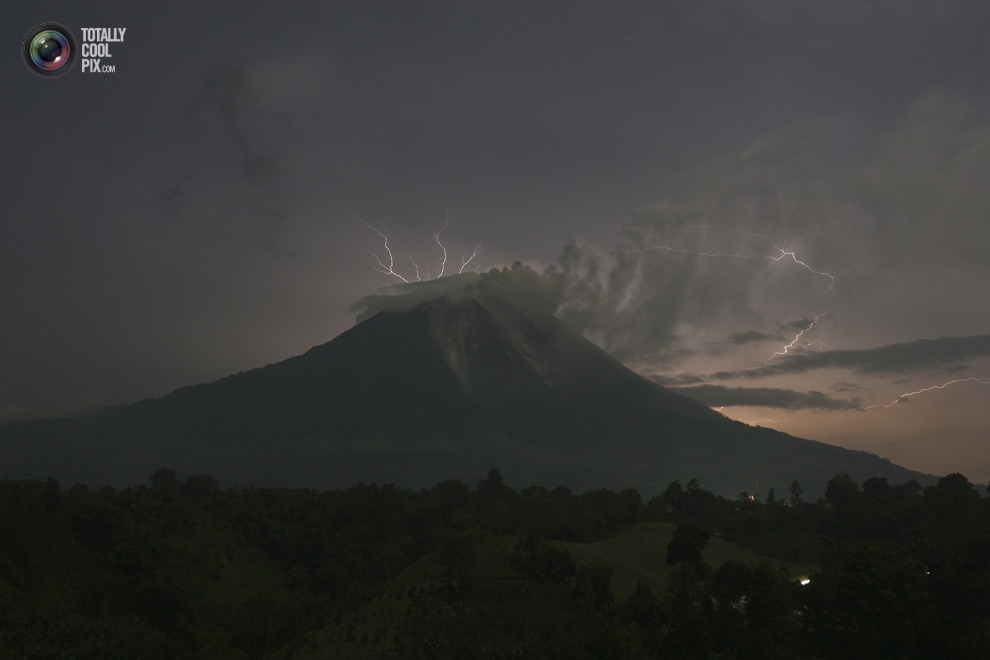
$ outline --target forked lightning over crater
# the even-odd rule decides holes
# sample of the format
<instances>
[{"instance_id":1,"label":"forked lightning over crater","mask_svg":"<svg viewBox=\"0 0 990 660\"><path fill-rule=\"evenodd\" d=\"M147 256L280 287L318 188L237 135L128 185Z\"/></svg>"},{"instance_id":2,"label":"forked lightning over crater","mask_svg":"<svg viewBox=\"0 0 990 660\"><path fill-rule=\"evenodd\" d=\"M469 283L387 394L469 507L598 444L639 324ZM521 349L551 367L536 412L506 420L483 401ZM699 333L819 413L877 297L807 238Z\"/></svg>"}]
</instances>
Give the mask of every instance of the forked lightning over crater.
<instances>
[{"instance_id":1,"label":"forked lightning over crater","mask_svg":"<svg viewBox=\"0 0 990 660\"><path fill-rule=\"evenodd\" d=\"M366 250L367 254L359 259L371 266L376 271L387 276L394 277L407 284L413 281L422 281L431 279L431 271L427 270L425 278L421 276L420 266L410 254L409 259L415 271L415 280L408 279L395 270L395 259L389 243L389 233L385 230L374 227L359 217L361 221L368 229L381 238L384 254L387 258L387 264L383 257L376 249L370 240ZM447 272L448 251L440 237L449 224L448 219L439 230L432 233L434 241L441 251L442 256L438 272L435 279L441 279ZM461 262L456 274L462 274L481 252L482 244L477 244L468 256L466 249L462 254ZM480 265L475 265L474 272L478 269Z\"/></svg>"}]
</instances>

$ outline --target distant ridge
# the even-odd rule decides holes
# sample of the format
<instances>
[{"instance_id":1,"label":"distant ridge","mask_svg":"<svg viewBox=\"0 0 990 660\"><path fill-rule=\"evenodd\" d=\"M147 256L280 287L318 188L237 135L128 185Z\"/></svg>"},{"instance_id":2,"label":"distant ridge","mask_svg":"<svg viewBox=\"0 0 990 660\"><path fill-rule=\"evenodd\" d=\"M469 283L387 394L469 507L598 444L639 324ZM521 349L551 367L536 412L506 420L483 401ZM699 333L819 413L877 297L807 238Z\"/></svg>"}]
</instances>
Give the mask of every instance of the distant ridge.
<instances>
[{"instance_id":1,"label":"distant ridge","mask_svg":"<svg viewBox=\"0 0 990 660\"><path fill-rule=\"evenodd\" d=\"M14 422L0 426L0 477L35 478L55 477L64 483L128 485L143 483L156 468L168 465L185 475L211 473L225 484L333 488L364 481L421 488L448 479L474 480L496 466L513 485L564 485L576 489L636 487L648 495L662 491L671 481L698 478L704 488L726 495L772 487L783 494L796 479L809 495L823 493L828 478L843 472L860 481L876 475L897 484L913 478L928 484L930 478L866 453L844 449L734 422L699 403L642 378L550 315L524 312L501 297L476 293L455 298L439 297L403 311L377 313L333 340L296 357L206 384L180 388L165 396L70 419Z\"/></svg>"}]
</instances>

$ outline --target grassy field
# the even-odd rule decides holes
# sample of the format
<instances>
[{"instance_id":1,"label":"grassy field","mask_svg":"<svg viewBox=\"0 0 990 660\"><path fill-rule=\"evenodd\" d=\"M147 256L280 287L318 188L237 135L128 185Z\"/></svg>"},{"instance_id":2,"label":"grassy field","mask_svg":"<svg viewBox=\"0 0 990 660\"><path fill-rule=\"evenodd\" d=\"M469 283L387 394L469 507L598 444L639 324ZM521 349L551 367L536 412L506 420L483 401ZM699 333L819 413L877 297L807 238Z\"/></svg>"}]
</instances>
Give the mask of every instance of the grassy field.
<instances>
[{"instance_id":1,"label":"grassy field","mask_svg":"<svg viewBox=\"0 0 990 660\"><path fill-rule=\"evenodd\" d=\"M443 579L443 569L437 552L423 558L393 580L367 603L356 611L344 614L297 646L298 657L313 658L337 657L360 658L377 658L388 648L395 634L401 630L411 610L417 609L417 595L435 588ZM617 603L621 602L634 592L638 581L644 581L656 594L666 589L673 567L666 565L667 547L677 526L664 523L639 524L610 539L591 543L548 541L548 545L570 552L578 567L602 563L613 569L612 588ZM495 537L483 532L471 533L476 563L472 571L477 578L489 584L515 585L524 584L536 594L541 587L525 580L510 558L519 540L514 536ZM714 569L730 559L751 566L765 564L784 567L795 580L817 568L809 564L794 564L771 559L714 536L703 554L706 562Z\"/></svg>"},{"instance_id":2,"label":"grassy field","mask_svg":"<svg viewBox=\"0 0 990 660\"><path fill-rule=\"evenodd\" d=\"M569 551L579 567L592 564L605 564L613 569L612 589L618 602L634 592L637 581L644 581L655 593L666 589L673 567L666 564L667 549L677 525L658 522L637 525L625 532L607 540L590 543L579 543L551 541L549 545ZM784 567L790 576L796 579L813 571L816 567L810 564L796 564L768 558L750 550L713 536L703 554L705 561L713 568L717 568L727 561L733 560L749 566L764 564Z\"/></svg>"}]
</instances>

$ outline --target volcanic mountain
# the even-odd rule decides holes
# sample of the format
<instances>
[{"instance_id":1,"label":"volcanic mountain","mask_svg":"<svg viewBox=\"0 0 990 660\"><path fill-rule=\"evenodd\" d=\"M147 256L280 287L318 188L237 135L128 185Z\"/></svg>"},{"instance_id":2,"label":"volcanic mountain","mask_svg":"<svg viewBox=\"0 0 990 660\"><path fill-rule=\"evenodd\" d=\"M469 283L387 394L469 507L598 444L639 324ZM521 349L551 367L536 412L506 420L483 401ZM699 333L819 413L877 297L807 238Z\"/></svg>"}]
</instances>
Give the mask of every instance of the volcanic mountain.
<instances>
[{"instance_id":1,"label":"volcanic mountain","mask_svg":"<svg viewBox=\"0 0 990 660\"><path fill-rule=\"evenodd\" d=\"M773 486L781 493L796 479L810 493L821 493L829 477L846 472L858 481L876 475L897 482L926 478L877 457L738 423L691 399L672 393L630 370L549 314L526 313L500 296L476 294L427 300L408 309L375 314L333 340L297 357L210 383L182 388L161 397L70 419L12 422L0 427L0 475L126 485L144 482L155 469L167 465L183 475L211 473L225 484L327 488L369 482L425 487L450 478L474 482L496 466L513 485L566 485L575 489L637 487L646 495L662 491L672 480L697 478L705 488L728 495Z\"/></svg>"}]
</instances>

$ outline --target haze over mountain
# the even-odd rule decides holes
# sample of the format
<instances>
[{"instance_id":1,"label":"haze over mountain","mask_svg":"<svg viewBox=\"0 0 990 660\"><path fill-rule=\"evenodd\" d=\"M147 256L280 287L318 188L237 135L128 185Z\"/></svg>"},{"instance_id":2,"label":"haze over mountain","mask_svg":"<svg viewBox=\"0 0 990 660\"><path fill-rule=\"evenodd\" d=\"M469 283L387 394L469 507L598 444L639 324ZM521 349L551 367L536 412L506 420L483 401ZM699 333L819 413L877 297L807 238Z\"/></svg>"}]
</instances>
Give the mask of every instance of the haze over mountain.
<instances>
[{"instance_id":1,"label":"haze over mountain","mask_svg":"<svg viewBox=\"0 0 990 660\"><path fill-rule=\"evenodd\" d=\"M181 388L165 396L72 419L12 422L0 428L0 459L6 477L33 477L123 485L143 482L157 467L170 466L185 474L210 473L227 483L337 488L361 481L423 487L453 477L470 481L498 466L514 484L568 485L573 488L637 487L654 494L676 479L698 478L706 488L730 494L775 486L780 491L796 479L810 492L821 492L828 477L847 472L856 480L879 475L897 482L924 477L876 457L741 424L639 376L519 293L525 288L508 284L533 272L517 266L511 278L506 271L458 276L447 282L403 287L406 295L393 298L395 309L376 312L342 335L295 358L205 384Z\"/></svg>"}]
</instances>

